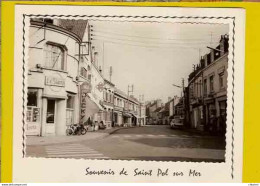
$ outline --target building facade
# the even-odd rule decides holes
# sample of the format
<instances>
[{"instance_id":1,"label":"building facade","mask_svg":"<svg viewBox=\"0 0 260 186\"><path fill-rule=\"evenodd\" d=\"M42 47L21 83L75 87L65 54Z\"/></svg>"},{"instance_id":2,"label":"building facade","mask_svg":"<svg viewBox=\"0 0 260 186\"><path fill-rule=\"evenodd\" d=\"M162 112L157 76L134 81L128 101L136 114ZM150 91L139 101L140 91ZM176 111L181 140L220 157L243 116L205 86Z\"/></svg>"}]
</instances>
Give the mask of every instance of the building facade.
<instances>
[{"instance_id":1,"label":"building facade","mask_svg":"<svg viewBox=\"0 0 260 186\"><path fill-rule=\"evenodd\" d=\"M45 136L54 135L65 135L67 127L72 124L83 123L89 120L97 122L101 121L104 108L101 104L103 100L103 94L104 80L92 54L89 36L89 28L88 21L82 20L43 19L31 19L29 31L30 36L29 45L28 80L28 90L26 126L27 127L26 134L31 135Z\"/></svg>"},{"instance_id":2,"label":"building facade","mask_svg":"<svg viewBox=\"0 0 260 186\"><path fill-rule=\"evenodd\" d=\"M188 88L189 96L189 111L191 127L197 129L217 132L223 134L225 133L226 125L226 121L227 81L228 54L228 35L221 36L219 45L215 49L211 49L210 53L207 54L201 58L200 63L189 76L189 83Z\"/></svg>"},{"instance_id":3,"label":"building facade","mask_svg":"<svg viewBox=\"0 0 260 186\"><path fill-rule=\"evenodd\" d=\"M144 125L145 123L145 117L146 117L144 105L139 102L135 97L131 96L129 96L125 93L119 89L115 88L114 95L114 108L113 117L114 125L117 126L137 126Z\"/></svg>"},{"instance_id":4,"label":"building facade","mask_svg":"<svg viewBox=\"0 0 260 186\"><path fill-rule=\"evenodd\" d=\"M100 123L106 124L106 129L116 125L121 126L128 126L144 124L145 112L144 105L139 102L135 97L129 96L115 87L113 83L105 79L103 75L101 66L98 61L98 52L95 51L95 46L92 47L90 35L90 26L87 20L40 19L30 19L29 38L28 85L27 96L26 135L50 136L57 135L65 135L67 127L73 124L87 124L91 125L93 130L97 130Z\"/></svg>"},{"instance_id":5,"label":"building facade","mask_svg":"<svg viewBox=\"0 0 260 186\"><path fill-rule=\"evenodd\" d=\"M114 97L115 85L109 81L105 79L105 87L103 93L103 105L105 109L104 114L104 121L107 128L112 128L110 127L114 126L113 118L114 104Z\"/></svg>"},{"instance_id":6,"label":"building facade","mask_svg":"<svg viewBox=\"0 0 260 186\"><path fill-rule=\"evenodd\" d=\"M79 84L77 80L79 63L79 43L81 42L81 38L76 34L65 29L57 25L54 20L49 20L31 19L29 33L30 33L29 50L28 75L28 90L27 113L27 135L39 135L43 136L54 135L64 135L66 130L66 124L75 123L79 122L79 107L75 106L79 104L80 99L79 94Z\"/></svg>"}]
</instances>

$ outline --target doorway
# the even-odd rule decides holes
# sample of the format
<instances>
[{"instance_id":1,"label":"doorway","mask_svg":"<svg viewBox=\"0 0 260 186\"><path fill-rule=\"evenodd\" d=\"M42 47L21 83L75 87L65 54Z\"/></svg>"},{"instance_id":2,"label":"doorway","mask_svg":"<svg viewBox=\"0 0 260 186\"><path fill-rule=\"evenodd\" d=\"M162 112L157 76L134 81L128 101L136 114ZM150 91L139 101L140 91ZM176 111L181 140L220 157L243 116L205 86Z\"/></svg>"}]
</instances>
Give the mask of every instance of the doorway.
<instances>
[{"instance_id":1,"label":"doorway","mask_svg":"<svg viewBox=\"0 0 260 186\"><path fill-rule=\"evenodd\" d=\"M47 104L46 121L46 134L49 135L53 135L55 134L55 130L56 116L56 101L53 99L47 99Z\"/></svg>"}]
</instances>

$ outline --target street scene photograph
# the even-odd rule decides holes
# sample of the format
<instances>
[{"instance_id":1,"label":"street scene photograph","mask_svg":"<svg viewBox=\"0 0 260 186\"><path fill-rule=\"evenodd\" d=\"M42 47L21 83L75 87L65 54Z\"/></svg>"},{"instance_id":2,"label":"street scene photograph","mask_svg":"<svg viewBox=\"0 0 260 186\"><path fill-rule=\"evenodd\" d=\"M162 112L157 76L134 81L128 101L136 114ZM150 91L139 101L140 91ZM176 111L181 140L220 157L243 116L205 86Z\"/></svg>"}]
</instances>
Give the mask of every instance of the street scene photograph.
<instances>
[{"instance_id":1,"label":"street scene photograph","mask_svg":"<svg viewBox=\"0 0 260 186\"><path fill-rule=\"evenodd\" d=\"M196 162L225 162L227 117L227 91L229 43L229 24L189 22L180 19L176 22L137 21L131 20L60 19L56 18L37 17L29 19L28 26L28 60L26 69L26 100L24 132L25 140L25 157L115 160L177 161Z\"/></svg>"}]
</instances>

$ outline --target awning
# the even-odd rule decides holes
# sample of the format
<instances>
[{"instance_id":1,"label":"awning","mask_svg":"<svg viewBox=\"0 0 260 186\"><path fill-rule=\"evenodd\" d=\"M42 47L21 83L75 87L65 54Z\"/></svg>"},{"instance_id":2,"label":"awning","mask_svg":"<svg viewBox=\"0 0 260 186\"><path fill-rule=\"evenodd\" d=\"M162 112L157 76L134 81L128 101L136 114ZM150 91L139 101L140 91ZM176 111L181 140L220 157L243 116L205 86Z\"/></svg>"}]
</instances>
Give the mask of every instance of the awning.
<instances>
[{"instance_id":1,"label":"awning","mask_svg":"<svg viewBox=\"0 0 260 186\"><path fill-rule=\"evenodd\" d=\"M104 111L104 109L100 104L98 101L98 99L97 101L91 93L88 93L88 95L92 101L96 104L101 111Z\"/></svg>"},{"instance_id":2,"label":"awning","mask_svg":"<svg viewBox=\"0 0 260 186\"><path fill-rule=\"evenodd\" d=\"M89 118L94 117L92 116L100 111L101 111L105 110L103 108L93 96L92 96L89 92L85 98L84 111L84 115L81 115L81 120L82 122L86 122Z\"/></svg>"},{"instance_id":3,"label":"awning","mask_svg":"<svg viewBox=\"0 0 260 186\"><path fill-rule=\"evenodd\" d=\"M123 116L127 117L131 117L132 116L128 113L123 113Z\"/></svg>"},{"instance_id":4,"label":"awning","mask_svg":"<svg viewBox=\"0 0 260 186\"><path fill-rule=\"evenodd\" d=\"M132 113L130 114L132 115L137 118L138 118L138 116Z\"/></svg>"}]
</instances>

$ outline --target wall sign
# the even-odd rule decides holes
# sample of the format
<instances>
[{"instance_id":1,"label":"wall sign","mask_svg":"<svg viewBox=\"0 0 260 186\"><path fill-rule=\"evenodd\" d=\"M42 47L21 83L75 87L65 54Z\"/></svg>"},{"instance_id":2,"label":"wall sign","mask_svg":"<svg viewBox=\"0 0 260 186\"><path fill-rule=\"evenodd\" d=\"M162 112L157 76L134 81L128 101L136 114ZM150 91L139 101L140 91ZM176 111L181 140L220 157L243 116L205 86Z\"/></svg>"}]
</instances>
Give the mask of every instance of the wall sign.
<instances>
[{"instance_id":1,"label":"wall sign","mask_svg":"<svg viewBox=\"0 0 260 186\"><path fill-rule=\"evenodd\" d=\"M65 81L62 77L56 76L46 76L45 79L45 84L47 85L54 86L65 87Z\"/></svg>"}]
</instances>

